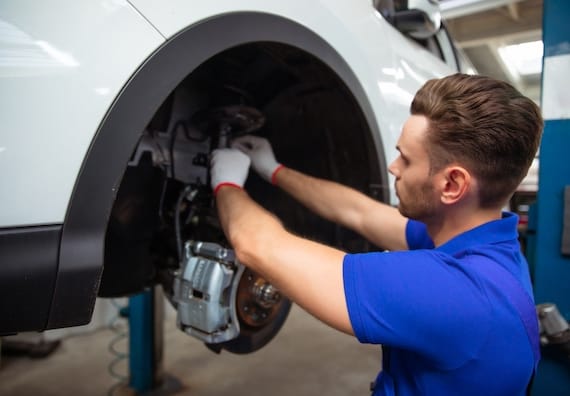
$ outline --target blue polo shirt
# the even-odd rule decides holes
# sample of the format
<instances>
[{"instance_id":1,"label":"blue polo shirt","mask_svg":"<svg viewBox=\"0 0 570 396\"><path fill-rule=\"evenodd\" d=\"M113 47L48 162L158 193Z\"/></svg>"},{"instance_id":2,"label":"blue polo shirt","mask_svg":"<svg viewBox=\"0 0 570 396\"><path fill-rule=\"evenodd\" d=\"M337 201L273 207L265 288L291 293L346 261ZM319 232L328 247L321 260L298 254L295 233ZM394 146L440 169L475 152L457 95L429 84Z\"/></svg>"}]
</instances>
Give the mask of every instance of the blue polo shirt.
<instances>
[{"instance_id":1,"label":"blue polo shirt","mask_svg":"<svg viewBox=\"0 0 570 396\"><path fill-rule=\"evenodd\" d=\"M521 292L534 310L528 266L520 252L517 229L518 216L506 212L501 219L487 223L461 234L435 249L424 224L410 220L405 231L410 251L349 254L344 257L343 272L346 301L353 330L361 343L384 344L383 368L376 380L374 395L460 395L465 396L524 395L535 364L535 356L521 317L509 295L514 292L502 279L511 275L505 272L503 277L489 276L488 266L500 266L514 277ZM538 337L538 323L531 323L532 332Z\"/></svg>"}]
</instances>

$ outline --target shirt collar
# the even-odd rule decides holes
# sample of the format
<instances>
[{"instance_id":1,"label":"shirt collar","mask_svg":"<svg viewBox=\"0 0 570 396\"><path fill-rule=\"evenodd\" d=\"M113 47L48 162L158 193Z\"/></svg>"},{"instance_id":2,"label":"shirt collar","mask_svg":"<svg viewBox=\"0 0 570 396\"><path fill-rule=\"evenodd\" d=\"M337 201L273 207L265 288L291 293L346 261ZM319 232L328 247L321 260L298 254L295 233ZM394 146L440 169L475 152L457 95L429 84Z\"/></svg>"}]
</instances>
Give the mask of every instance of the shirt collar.
<instances>
[{"instance_id":1,"label":"shirt collar","mask_svg":"<svg viewBox=\"0 0 570 396\"><path fill-rule=\"evenodd\" d=\"M453 254L471 246L477 245L494 243L511 240L516 240L518 237L517 224L518 226L518 216L510 212L503 212L501 219L491 221L476 227L461 234L448 241L435 249L448 254Z\"/></svg>"}]
</instances>

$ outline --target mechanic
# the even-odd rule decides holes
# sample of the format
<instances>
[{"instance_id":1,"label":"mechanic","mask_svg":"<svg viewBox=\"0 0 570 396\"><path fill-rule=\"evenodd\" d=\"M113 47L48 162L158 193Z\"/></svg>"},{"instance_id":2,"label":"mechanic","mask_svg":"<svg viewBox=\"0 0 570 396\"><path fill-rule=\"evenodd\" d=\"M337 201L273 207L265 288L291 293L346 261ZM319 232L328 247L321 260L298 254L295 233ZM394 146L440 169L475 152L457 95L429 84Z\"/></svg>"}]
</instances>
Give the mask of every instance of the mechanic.
<instances>
[{"instance_id":1,"label":"mechanic","mask_svg":"<svg viewBox=\"0 0 570 396\"><path fill-rule=\"evenodd\" d=\"M382 368L373 385L373 395L524 395L539 359L538 327L527 264L521 253L517 238L517 215L501 211L525 175L538 149L543 123L538 107L507 83L486 77L457 74L428 81L416 94L411 105L411 115L405 123L397 144L399 155L388 169L394 177L399 204L396 208L380 203L353 189L303 174L278 163L267 140L252 135L235 139L231 148L215 150L211 164L212 183L222 226L240 261L264 277L305 310L334 328L357 337L360 342L384 345ZM243 189L250 163L263 178L284 190L319 215L350 228L388 251L351 254L297 236L285 230L278 219L255 203Z\"/></svg>"}]
</instances>

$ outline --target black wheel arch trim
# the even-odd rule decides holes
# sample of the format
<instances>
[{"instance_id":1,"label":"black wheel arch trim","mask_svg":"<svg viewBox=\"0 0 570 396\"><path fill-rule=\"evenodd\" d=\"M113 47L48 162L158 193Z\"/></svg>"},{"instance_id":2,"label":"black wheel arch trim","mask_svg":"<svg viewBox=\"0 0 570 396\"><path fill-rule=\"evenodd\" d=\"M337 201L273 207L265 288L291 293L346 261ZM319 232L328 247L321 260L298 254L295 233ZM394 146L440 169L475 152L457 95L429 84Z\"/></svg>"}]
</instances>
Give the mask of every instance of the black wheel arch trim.
<instances>
[{"instance_id":1,"label":"black wheel arch trim","mask_svg":"<svg viewBox=\"0 0 570 396\"><path fill-rule=\"evenodd\" d=\"M79 174L65 219L59 253L59 265L47 328L65 327L88 323L92 314L102 271L106 227L115 196L128 160L140 138L142 132L161 104L182 80L201 64L219 52L243 44L264 41L273 41L297 47L317 57L331 68L345 83L357 100L372 132L377 137L372 137L379 166L385 167L384 153L373 111L363 88L348 64L327 42L307 28L293 21L274 15L252 12L223 14L188 27L166 42L152 54L130 79L116 99L103 120L92 142ZM387 169L379 169L376 179L382 187L387 185ZM380 191L379 199L388 200L386 189Z\"/></svg>"}]
</instances>

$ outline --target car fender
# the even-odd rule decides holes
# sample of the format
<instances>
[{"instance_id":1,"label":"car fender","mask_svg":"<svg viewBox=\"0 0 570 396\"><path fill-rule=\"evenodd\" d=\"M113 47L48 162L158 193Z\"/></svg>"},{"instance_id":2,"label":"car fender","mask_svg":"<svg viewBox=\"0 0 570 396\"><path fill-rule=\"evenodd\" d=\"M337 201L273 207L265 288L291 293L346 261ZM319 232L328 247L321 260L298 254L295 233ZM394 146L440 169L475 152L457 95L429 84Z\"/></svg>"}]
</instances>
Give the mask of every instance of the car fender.
<instances>
[{"instance_id":1,"label":"car fender","mask_svg":"<svg viewBox=\"0 0 570 396\"><path fill-rule=\"evenodd\" d=\"M0 116L2 123L0 134L0 168L2 173L0 187L2 206L0 210L0 228L54 224L62 224L79 171L101 121L126 82L151 53L164 42L164 38L125 1L101 2L52 1L50 7L26 0L15 2L2 2L0 6L0 27L2 31L0 73Z\"/></svg>"}]
</instances>

